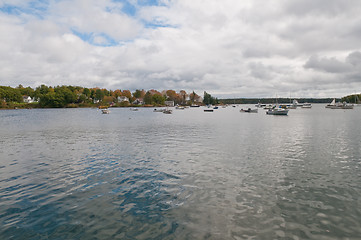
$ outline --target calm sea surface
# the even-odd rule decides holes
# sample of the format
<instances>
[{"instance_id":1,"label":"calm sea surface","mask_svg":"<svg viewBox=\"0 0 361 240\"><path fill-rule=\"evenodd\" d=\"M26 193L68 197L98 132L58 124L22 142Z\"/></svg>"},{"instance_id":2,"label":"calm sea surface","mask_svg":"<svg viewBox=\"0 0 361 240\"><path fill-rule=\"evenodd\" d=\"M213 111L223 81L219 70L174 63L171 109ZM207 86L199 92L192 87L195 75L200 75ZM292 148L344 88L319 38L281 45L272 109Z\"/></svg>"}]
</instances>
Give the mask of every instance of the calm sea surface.
<instances>
[{"instance_id":1,"label":"calm sea surface","mask_svg":"<svg viewBox=\"0 0 361 240\"><path fill-rule=\"evenodd\" d=\"M351 110L333 110L314 104L312 109L302 109L290 110L289 116L269 116L261 108L258 113L240 113L240 108L244 106L221 108L211 113L203 112L203 108L176 110L170 115L155 112L151 109L141 109L137 112L124 108L112 109L108 116L95 109L41 109L0 111L0 239L318 239L361 239L361 106Z\"/></svg>"}]
</instances>

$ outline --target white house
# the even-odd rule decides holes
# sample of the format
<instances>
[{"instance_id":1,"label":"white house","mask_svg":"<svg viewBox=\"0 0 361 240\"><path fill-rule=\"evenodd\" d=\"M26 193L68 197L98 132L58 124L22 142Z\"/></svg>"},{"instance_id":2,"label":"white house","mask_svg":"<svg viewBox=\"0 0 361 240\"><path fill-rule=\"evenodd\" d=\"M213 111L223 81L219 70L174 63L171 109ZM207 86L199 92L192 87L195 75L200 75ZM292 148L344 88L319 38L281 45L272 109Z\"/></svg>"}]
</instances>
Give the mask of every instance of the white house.
<instances>
[{"instance_id":1,"label":"white house","mask_svg":"<svg viewBox=\"0 0 361 240\"><path fill-rule=\"evenodd\" d=\"M129 102L129 99L127 97L123 96L118 96L117 99L119 103L124 102Z\"/></svg>"},{"instance_id":2,"label":"white house","mask_svg":"<svg viewBox=\"0 0 361 240\"><path fill-rule=\"evenodd\" d=\"M23 96L23 102L26 103L31 103L35 102L35 100L29 96Z\"/></svg>"},{"instance_id":3,"label":"white house","mask_svg":"<svg viewBox=\"0 0 361 240\"><path fill-rule=\"evenodd\" d=\"M143 99L139 98L138 97L135 101L134 100L132 104L137 105L143 105Z\"/></svg>"},{"instance_id":4,"label":"white house","mask_svg":"<svg viewBox=\"0 0 361 240\"><path fill-rule=\"evenodd\" d=\"M174 107L174 101L166 101L164 102L166 106L170 107Z\"/></svg>"}]
</instances>

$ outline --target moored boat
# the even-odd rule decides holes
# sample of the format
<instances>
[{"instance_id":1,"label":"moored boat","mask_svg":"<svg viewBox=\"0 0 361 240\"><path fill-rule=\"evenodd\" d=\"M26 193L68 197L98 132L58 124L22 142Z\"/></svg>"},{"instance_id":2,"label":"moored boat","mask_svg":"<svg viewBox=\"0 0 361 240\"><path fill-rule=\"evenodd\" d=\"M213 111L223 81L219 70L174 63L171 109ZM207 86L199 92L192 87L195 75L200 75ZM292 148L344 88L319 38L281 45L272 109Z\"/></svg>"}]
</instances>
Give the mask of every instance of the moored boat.
<instances>
[{"instance_id":1,"label":"moored boat","mask_svg":"<svg viewBox=\"0 0 361 240\"><path fill-rule=\"evenodd\" d=\"M252 108L244 109L243 108L239 111L241 112L254 113L258 113L258 109L250 109Z\"/></svg>"},{"instance_id":2,"label":"moored boat","mask_svg":"<svg viewBox=\"0 0 361 240\"><path fill-rule=\"evenodd\" d=\"M336 106L336 102L335 98L334 98L331 103L326 105L325 108L331 108L335 106Z\"/></svg>"},{"instance_id":3,"label":"moored boat","mask_svg":"<svg viewBox=\"0 0 361 240\"><path fill-rule=\"evenodd\" d=\"M168 109L167 109L162 112L165 114L172 114L172 110Z\"/></svg>"},{"instance_id":4,"label":"moored boat","mask_svg":"<svg viewBox=\"0 0 361 240\"><path fill-rule=\"evenodd\" d=\"M341 103L336 103L336 105L334 106L329 107L332 109L353 109L354 105L353 107L353 104L349 104L345 102Z\"/></svg>"},{"instance_id":5,"label":"moored boat","mask_svg":"<svg viewBox=\"0 0 361 240\"><path fill-rule=\"evenodd\" d=\"M311 103L307 103L307 102L303 104L301 108L312 108L312 104Z\"/></svg>"},{"instance_id":6,"label":"moored boat","mask_svg":"<svg viewBox=\"0 0 361 240\"><path fill-rule=\"evenodd\" d=\"M274 107L270 109L269 108L266 112L266 114L271 115L287 115L289 110L287 109L280 108L276 106L277 107Z\"/></svg>"},{"instance_id":7,"label":"moored boat","mask_svg":"<svg viewBox=\"0 0 361 240\"><path fill-rule=\"evenodd\" d=\"M102 109L101 108L102 114L109 114L110 112L110 110L106 108Z\"/></svg>"}]
</instances>

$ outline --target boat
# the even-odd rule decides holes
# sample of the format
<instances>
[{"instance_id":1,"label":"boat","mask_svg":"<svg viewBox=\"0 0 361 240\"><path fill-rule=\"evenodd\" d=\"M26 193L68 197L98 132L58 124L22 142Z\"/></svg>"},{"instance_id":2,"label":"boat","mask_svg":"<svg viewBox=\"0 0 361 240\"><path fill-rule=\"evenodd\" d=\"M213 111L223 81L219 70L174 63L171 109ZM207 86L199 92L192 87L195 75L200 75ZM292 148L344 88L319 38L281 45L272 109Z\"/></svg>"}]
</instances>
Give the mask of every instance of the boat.
<instances>
[{"instance_id":1,"label":"boat","mask_svg":"<svg viewBox=\"0 0 361 240\"><path fill-rule=\"evenodd\" d=\"M335 98L334 98L331 103L326 105L325 108L331 108L335 106L336 106L336 102Z\"/></svg>"},{"instance_id":2,"label":"boat","mask_svg":"<svg viewBox=\"0 0 361 240\"><path fill-rule=\"evenodd\" d=\"M216 107L213 107L213 109L218 109L218 106L214 106Z\"/></svg>"},{"instance_id":3,"label":"boat","mask_svg":"<svg viewBox=\"0 0 361 240\"><path fill-rule=\"evenodd\" d=\"M259 101L258 104L254 105L256 106L254 107L261 108L266 106L266 104L261 104Z\"/></svg>"},{"instance_id":4,"label":"boat","mask_svg":"<svg viewBox=\"0 0 361 240\"><path fill-rule=\"evenodd\" d=\"M171 109L167 109L162 112L165 114L172 114L172 110Z\"/></svg>"},{"instance_id":5,"label":"boat","mask_svg":"<svg viewBox=\"0 0 361 240\"><path fill-rule=\"evenodd\" d=\"M204 112L213 112L215 110L211 109L204 109Z\"/></svg>"},{"instance_id":6,"label":"boat","mask_svg":"<svg viewBox=\"0 0 361 240\"><path fill-rule=\"evenodd\" d=\"M312 108L312 104L311 103L307 103L307 102L303 104L301 108Z\"/></svg>"},{"instance_id":7,"label":"boat","mask_svg":"<svg viewBox=\"0 0 361 240\"><path fill-rule=\"evenodd\" d=\"M193 104L189 107L200 107L200 105Z\"/></svg>"},{"instance_id":8,"label":"boat","mask_svg":"<svg viewBox=\"0 0 361 240\"><path fill-rule=\"evenodd\" d=\"M258 113L258 109L250 109L252 108L244 109L243 108L239 111L241 112L254 113Z\"/></svg>"},{"instance_id":9,"label":"boat","mask_svg":"<svg viewBox=\"0 0 361 240\"><path fill-rule=\"evenodd\" d=\"M275 106L270 104L263 107L265 108L262 108L266 110L274 108Z\"/></svg>"},{"instance_id":10,"label":"boat","mask_svg":"<svg viewBox=\"0 0 361 240\"><path fill-rule=\"evenodd\" d=\"M337 105L333 106L329 107L332 109L353 109L354 105L353 104L349 104L345 102L339 103L341 102L335 104Z\"/></svg>"},{"instance_id":11,"label":"boat","mask_svg":"<svg viewBox=\"0 0 361 240\"><path fill-rule=\"evenodd\" d=\"M183 106L176 106L175 109L180 110L184 110L186 108Z\"/></svg>"},{"instance_id":12,"label":"boat","mask_svg":"<svg viewBox=\"0 0 361 240\"><path fill-rule=\"evenodd\" d=\"M298 101L295 99L294 99L292 103L292 104L287 107L289 109L297 109L297 108L299 105Z\"/></svg>"},{"instance_id":13,"label":"boat","mask_svg":"<svg viewBox=\"0 0 361 240\"><path fill-rule=\"evenodd\" d=\"M287 115L289 110L287 109L279 108L278 106L274 106L273 108L267 110L266 113L266 114L271 115Z\"/></svg>"},{"instance_id":14,"label":"boat","mask_svg":"<svg viewBox=\"0 0 361 240\"><path fill-rule=\"evenodd\" d=\"M354 106L359 107L357 106L361 106L361 102L357 94L355 96L355 102Z\"/></svg>"},{"instance_id":15,"label":"boat","mask_svg":"<svg viewBox=\"0 0 361 240\"><path fill-rule=\"evenodd\" d=\"M102 114L109 114L110 112L110 110L106 108L102 109L101 108Z\"/></svg>"},{"instance_id":16,"label":"boat","mask_svg":"<svg viewBox=\"0 0 361 240\"><path fill-rule=\"evenodd\" d=\"M140 109L136 108L130 108L131 111L138 111Z\"/></svg>"},{"instance_id":17,"label":"boat","mask_svg":"<svg viewBox=\"0 0 361 240\"><path fill-rule=\"evenodd\" d=\"M153 112L163 112L167 109L154 109Z\"/></svg>"}]
</instances>

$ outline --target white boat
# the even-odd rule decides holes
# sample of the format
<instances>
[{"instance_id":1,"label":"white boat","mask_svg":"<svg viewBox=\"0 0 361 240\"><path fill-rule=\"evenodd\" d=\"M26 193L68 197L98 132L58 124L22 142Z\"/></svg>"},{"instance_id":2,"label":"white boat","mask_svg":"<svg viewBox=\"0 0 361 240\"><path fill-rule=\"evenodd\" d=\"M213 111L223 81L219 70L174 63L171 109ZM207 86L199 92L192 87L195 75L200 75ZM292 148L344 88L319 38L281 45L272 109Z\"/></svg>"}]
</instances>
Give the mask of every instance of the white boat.
<instances>
[{"instance_id":1,"label":"white boat","mask_svg":"<svg viewBox=\"0 0 361 240\"><path fill-rule=\"evenodd\" d=\"M266 110L271 109L275 107L274 105L268 104L270 105L266 105L263 109L265 109Z\"/></svg>"},{"instance_id":2,"label":"white boat","mask_svg":"<svg viewBox=\"0 0 361 240\"><path fill-rule=\"evenodd\" d=\"M287 109L280 108L277 106L276 106L272 108L267 110L266 113L266 114L271 115L287 115L289 110Z\"/></svg>"},{"instance_id":3,"label":"white boat","mask_svg":"<svg viewBox=\"0 0 361 240\"><path fill-rule=\"evenodd\" d=\"M138 111L140 109L136 108L130 108L131 111Z\"/></svg>"},{"instance_id":4,"label":"white boat","mask_svg":"<svg viewBox=\"0 0 361 240\"><path fill-rule=\"evenodd\" d=\"M332 106L329 108L334 109L353 109L354 105L353 107L353 104L349 104L345 102L341 103L339 102L338 104L337 102L335 106Z\"/></svg>"},{"instance_id":5,"label":"white boat","mask_svg":"<svg viewBox=\"0 0 361 240\"><path fill-rule=\"evenodd\" d=\"M154 109L153 112L163 112L167 109Z\"/></svg>"},{"instance_id":6,"label":"white boat","mask_svg":"<svg viewBox=\"0 0 361 240\"><path fill-rule=\"evenodd\" d=\"M259 101L259 103L255 105L255 107L260 108L264 107L267 105L265 104L261 104Z\"/></svg>"},{"instance_id":7,"label":"white boat","mask_svg":"<svg viewBox=\"0 0 361 240\"><path fill-rule=\"evenodd\" d=\"M335 98L334 98L331 103L326 105L325 108L331 108L335 106L336 106L336 102Z\"/></svg>"},{"instance_id":8,"label":"white boat","mask_svg":"<svg viewBox=\"0 0 361 240\"><path fill-rule=\"evenodd\" d=\"M258 113L258 109L250 109L252 108L244 109L243 108L239 111L241 112L254 113Z\"/></svg>"},{"instance_id":9,"label":"white boat","mask_svg":"<svg viewBox=\"0 0 361 240\"><path fill-rule=\"evenodd\" d=\"M288 106L288 109L297 109L297 108L299 105L298 101L295 99L294 99L291 105Z\"/></svg>"},{"instance_id":10,"label":"white boat","mask_svg":"<svg viewBox=\"0 0 361 240\"><path fill-rule=\"evenodd\" d=\"M104 114L109 114L110 112L110 110L108 109L101 109L103 115Z\"/></svg>"},{"instance_id":11,"label":"white boat","mask_svg":"<svg viewBox=\"0 0 361 240\"><path fill-rule=\"evenodd\" d=\"M312 104L311 103L307 103L307 102L303 104L302 107L303 108L312 108Z\"/></svg>"}]
</instances>

